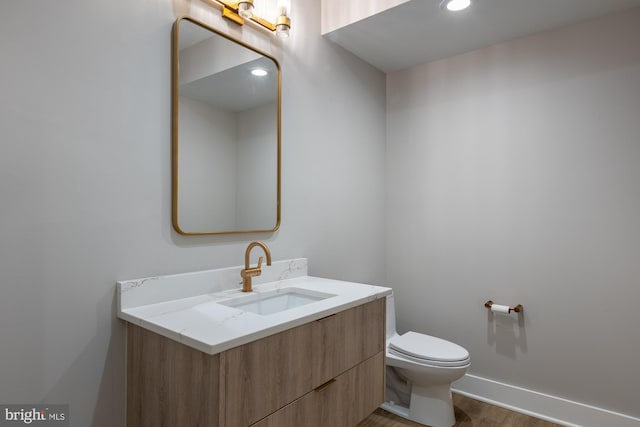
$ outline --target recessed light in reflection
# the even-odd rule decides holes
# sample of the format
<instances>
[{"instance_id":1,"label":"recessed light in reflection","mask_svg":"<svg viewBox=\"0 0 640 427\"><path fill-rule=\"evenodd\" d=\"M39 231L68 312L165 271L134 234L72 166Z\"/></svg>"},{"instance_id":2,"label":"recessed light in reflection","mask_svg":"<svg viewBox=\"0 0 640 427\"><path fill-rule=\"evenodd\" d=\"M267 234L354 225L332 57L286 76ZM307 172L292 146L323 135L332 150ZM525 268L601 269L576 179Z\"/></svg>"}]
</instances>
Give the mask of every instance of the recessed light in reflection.
<instances>
[{"instance_id":1,"label":"recessed light in reflection","mask_svg":"<svg viewBox=\"0 0 640 427\"><path fill-rule=\"evenodd\" d=\"M256 69L251 70L251 74L258 77L262 77L267 75L269 73L265 70L260 68Z\"/></svg>"},{"instance_id":2,"label":"recessed light in reflection","mask_svg":"<svg viewBox=\"0 0 640 427\"><path fill-rule=\"evenodd\" d=\"M471 0L445 0L440 4L444 7L450 11L458 11L463 10L467 8L471 5Z\"/></svg>"}]
</instances>

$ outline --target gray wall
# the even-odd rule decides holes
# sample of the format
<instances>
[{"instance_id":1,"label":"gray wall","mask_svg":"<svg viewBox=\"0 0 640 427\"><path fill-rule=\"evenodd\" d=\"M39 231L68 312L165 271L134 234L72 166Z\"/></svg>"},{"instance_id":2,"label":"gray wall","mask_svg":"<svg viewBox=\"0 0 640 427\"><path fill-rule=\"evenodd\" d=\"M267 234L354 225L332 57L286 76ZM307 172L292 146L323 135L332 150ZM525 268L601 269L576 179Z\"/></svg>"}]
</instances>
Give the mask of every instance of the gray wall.
<instances>
[{"instance_id":1,"label":"gray wall","mask_svg":"<svg viewBox=\"0 0 640 427\"><path fill-rule=\"evenodd\" d=\"M638 335L640 290L640 114L640 8L622 14L509 42L387 75L388 189L387 283L395 288L400 331L415 330L447 338L470 349L472 374L639 417L640 369L635 368L640 350ZM492 321L483 305L489 298L500 304L524 304L523 324L496 315Z\"/></svg>"},{"instance_id":2,"label":"gray wall","mask_svg":"<svg viewBox=\"0 0 640 427\"><path fill-rule=\"evenodd\" d=\"M236 223L237 179L237 113L225 111L205 102L180 95L178 105L180 120L178 131L178 138L180 145L178 160L178 222L181 229L187 232L238 230Z\"/></svg>"},{"instance_id":3,"label":"gray wall","mask_svg":"<svg viewBox=\"0 0 640 427\"><path fill-rule=\"evenodd\" d=\"M235 206L237 230L260 230L273 229L276 223L277 203L277 114L277 102L268 104L237 113L236 131L237 135L237 157L235 167L236 192L238 195Z\"/></svg>"},{"instance_id":4,"label":"gray wall","mask_svg":"<svg viewBox=\"0 0 640 427\"><path fill-rule=\"evenodd\" d=\"M200 1L134 0L125 2L49 1L24 0L0 3L0 94L0 130L0 343L0 403L71 403L72 427L123 425L124 412L124 323L115 318L115 280L242 264L245 245L252 239L266 240L275 259L308 256L312 274L381 284L384 273L384 198L385 76L320 37L319 1L294 8L292 37L284 43L252 26L239 29L221 20L218 12ZM173 20L187 13L255 44L279 58L283 67L283 225L276 234L189 238L177 235L170 226L170 38Z\"/></svg>"}]
</instances>

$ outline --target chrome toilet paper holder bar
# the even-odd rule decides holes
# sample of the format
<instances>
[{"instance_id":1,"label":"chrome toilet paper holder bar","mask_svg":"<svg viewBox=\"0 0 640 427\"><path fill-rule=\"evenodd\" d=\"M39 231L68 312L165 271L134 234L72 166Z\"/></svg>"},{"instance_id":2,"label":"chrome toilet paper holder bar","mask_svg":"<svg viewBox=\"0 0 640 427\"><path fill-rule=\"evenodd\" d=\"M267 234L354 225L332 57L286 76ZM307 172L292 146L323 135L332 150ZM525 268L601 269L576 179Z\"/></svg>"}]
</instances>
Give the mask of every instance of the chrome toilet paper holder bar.
<instances>
[{"instance_id":1,"label":"chrome toilet paper holder bar","mask_svg":"<svg viewBox=\"0 0 640 427\"><path fill-rule=\"evenodd\" d=\"M509 313L513 312L520 313L523 309L523 308L522 304L519 304L515 306L509 306ZM495 303L491 300L489 300L483 305L490 310L492 305Z\"/></svg>"}]
</instances>

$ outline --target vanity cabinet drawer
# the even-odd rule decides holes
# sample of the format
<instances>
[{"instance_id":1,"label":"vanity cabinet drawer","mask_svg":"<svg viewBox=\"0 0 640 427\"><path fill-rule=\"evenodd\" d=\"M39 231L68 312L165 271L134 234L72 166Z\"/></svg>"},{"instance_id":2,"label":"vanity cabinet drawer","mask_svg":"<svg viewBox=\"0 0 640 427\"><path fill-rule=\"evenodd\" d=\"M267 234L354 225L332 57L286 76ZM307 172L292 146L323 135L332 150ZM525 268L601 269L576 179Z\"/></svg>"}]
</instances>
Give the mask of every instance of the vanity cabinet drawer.
<instances>
[{"instance_id":1,"label":"vanity cabinet drawer","mask_svg":"<svg viewBox=\"0 0 640 427\"><path fill-rule=\"evenodd\" d=\"M384 400L384 383L385 369L384 352L382 351L336 378L336 382L327 389L321 405L321 412L322 426L341 427L353 427L373 412Z\"/></svg>"},{"instance_id":2,"label":"vanity cabinet drawer","mask_svg":"<svg viewBox=\"0 0 640 427\"><path fill-rule=\"evenodd\" d=\"M384 349L385 341L385 318L386 310L385 305L386 299L382 298L316 321L313 333L313 344L315 348L313 354L313 369L312 374L313 388L317 387L374 355Z\"/></svg>"},{"instance_id":3,"label":"vanity cabinet drawer","mask_svg":"<svg viewBox=\"0 0 640 427\"><path fill-rule=\"evenodd\" d=\"M384 352L377 354L332 380L315 389L299 399L267 417L255 424L254 427L353 427L374 411L384 401Z\"/></svg>"},{"instance_id":4,"label":"vanity cabinet drawer","mask_svg":"<svg viewBox=\"0 0 640 427\"><path fill-rule=\"evenodd\" d=\"M245 427L286 405L313 389L311 379L310 363L313 349L312 342L314 324L310 323L225 351L221 356L222 371L224 376L224 410L227 427Z\"/></svg>"}]
</instances>

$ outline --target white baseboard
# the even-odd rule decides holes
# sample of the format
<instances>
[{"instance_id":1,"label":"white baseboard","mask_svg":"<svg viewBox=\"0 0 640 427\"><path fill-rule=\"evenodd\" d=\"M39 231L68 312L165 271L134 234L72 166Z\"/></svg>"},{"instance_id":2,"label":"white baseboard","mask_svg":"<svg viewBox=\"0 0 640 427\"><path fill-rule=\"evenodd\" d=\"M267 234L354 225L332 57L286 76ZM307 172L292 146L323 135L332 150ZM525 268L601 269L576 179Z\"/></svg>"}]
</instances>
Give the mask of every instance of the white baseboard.
<instances>
[{"instance_id":1,"label":"white baseboard","mask_svg":"<svg viewBox=\"0 0 640 427\"><path fill-rule=\"evenodd\" d=\"M452 391L481 401L569 427L640 427L640 419L619 413L554 396L468 374L452 384Z\"/></svg>"}]
</instances>

